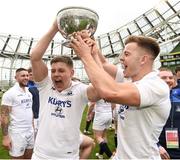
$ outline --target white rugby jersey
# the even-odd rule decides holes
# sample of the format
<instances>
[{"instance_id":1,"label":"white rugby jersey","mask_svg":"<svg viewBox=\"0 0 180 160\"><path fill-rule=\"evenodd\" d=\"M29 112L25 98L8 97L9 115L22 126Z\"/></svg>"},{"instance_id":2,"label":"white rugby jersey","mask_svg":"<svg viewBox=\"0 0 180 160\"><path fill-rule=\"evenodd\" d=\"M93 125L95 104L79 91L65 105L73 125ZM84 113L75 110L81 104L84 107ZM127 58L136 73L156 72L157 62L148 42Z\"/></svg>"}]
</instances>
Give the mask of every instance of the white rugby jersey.
<instances>
[{"instance_id":1,"label":"white rugby jersey","mask_svg":"<svg viewBox=\"0 0 180 160\"><path fill-rule=\"evenodd\" d=\"M25 91L20 87L18 83L14 83L16 84L8 90L8 91L4 93L2 98L1 105L11 106L10 119L9 129L12 129L13 131L26 130L30 128L32 128L33 117L32 108L32 96L27 87L25 87Z\"/></svg>"},{"instance_id":2,"label":"white rugby jersey","mask_svg":"<svg viewBox=\"0 0 180 160\"><path fill-rule=\"evenodd\" d=\"M169 89L166 83L162 80L159 77L156 72L151 72L144 77L140 80L135 82L134 83L138 89L140 94L140 106L136 107L124 105L120 105L118 113L118 131L117 129L118 137L118 145L116 154L114 159L160 159L159 151L157 146L158 138L169 115L170 107L171 106L169 98ZM123 74L119 70L118 73Z\"/></svg>"},{"instance_id":3,"label":"white rugby jersey","mask_svg":"<svg viewBox=\"0 0 180 160\"><path fill-rule=\"evenodd\" d=\"M39 90L40 100L40 105L39 120L40 120L38 132L36 139L34 151L35 155L48 159L69 158L78 158L79 156L80 132L79 127L80 129L80 124L82 116L83 110L88 101L87 94L87 88L88 86L80 82L76 82L72 81L72 85L64 91L60 92L54 89L51 79L47 76L42 82L38 82L37 85Z\"/></svg>"}]
</instances>

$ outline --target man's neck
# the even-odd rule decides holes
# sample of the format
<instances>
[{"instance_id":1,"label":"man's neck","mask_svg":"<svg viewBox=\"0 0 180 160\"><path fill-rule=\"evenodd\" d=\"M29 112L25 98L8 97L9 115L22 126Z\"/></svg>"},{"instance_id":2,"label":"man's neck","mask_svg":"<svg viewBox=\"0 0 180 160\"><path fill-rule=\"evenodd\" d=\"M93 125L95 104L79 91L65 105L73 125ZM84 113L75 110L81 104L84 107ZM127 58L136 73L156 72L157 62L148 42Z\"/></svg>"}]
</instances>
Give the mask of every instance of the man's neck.
<instances>
[{"instance_id":1,"label":"man's neck","mask_svg":"<svg viewBox=\"0 0 180 160\"><path fill-rule=\"evenodd\" d=\"M24 91L25 91L25 86L24 85L20 85L19 83L19 87Z\"/></svg>"},{"instance_id":2,"label":"man's neck","mask_svg":"<svg viewBox=\"0 0 180 160\"><path fill-rule=\"evenodd\" d=\"M151 70L149 70L145 72L142 72L139 74L133 77L132 78L132 82L139 81L140 80L145 76L151 72L153 71Z\"/></svg>"},{"instance_id":3,"label":"man's neck","mask_svg":"<svg viewBox=\"0 0 180 160\"><path fill-rule=\"evenodd\" d=\"M142 67L138 74L133 77L132 76L132 80L133 82L141 80L142 78L148 74L153 71L152 65L146 65L142 66Z\"/></svg>"}]
</instances>

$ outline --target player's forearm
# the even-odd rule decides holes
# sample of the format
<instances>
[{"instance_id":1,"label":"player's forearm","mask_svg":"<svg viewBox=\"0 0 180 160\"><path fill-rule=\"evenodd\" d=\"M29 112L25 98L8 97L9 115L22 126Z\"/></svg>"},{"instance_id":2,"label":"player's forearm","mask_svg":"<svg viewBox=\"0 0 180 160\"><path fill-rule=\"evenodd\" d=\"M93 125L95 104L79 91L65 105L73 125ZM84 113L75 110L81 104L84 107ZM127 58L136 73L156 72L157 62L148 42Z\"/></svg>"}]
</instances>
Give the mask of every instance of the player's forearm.
<instances>
[{"instance_id":1,"label":"player's forearm","mask_svg":"<svg viewBox=\"0 0 180 160\"><path fill-rule=\"evenodd\" d=\"M7 136L8 134L8 129L9 123L7 122L8 123L4 122L4 124L2 121L2 134L3 136Z\"/></svg>"},{"instance_id":2,"label":"player's forearm","mask_svg":"<svg viewBox=\"0 0 180 160\"><path fill-rule=\"evenodd\" d=\"M97 91L99 94L101 98L105 98L104 96L108 95L117 90L117 89L114 84L114 81L110 75L102 68L98 66L94 59L90 55L86 54L84 55L86 56L81 57L81 59L85 67L86 73L87 73L90 80L94 87Z\"/></svg>"},{"instance_id":3,"label":"player's forearm","mask_svg":"<svg viewBox=\"0 0 180 160\"><path fill-rule=\"evenodd\" d=\"M32 49L31 56L31 62L34 78L36 82L39 82L43 80L48 74L48 69L42 58L45 52L53 38L57 32L58 30L56 23L55 24L56 20L49 30L38 42L33 50Z\"/></svg>"},{"instance_id":4,"label":"player's forearm","mask_svg":"<svg viewBox=\"0 0 180 160\"><path fill-rule=\"evenodd\" d=\"M96 54L94 54L93 57L95 61L99 67L103 68L103 65L100 59L99 60L99 56Z\"/></svg>"},{"instance_id":5,"label":"player's forearm","mask_svg":"<svg viewBox=\"0 0 180 160\"><path fill-rule=\"evenodd\" d=\"M31 59L32 61L36 61L41 60L44 54L50 43L58 31L57 26L56 28L53 24L52 26L49 30L38 42L33 50L32 49L31 55Z\"/></svg>"},{"instance_id":6,"label":"player's forearm","mask_svg":"<svg viewBox=\"0 0 180 160\"><path fill-rule=\"evenodd\" d=\"M98 54L99 58L102 64L103 64L107 63L107 60L106 59L100 50L99 49Z\"/></svg>"},{"instance_id":7,"label":"player's forearm","mask_svg":"<svg viewBox=\"0 0 180 160\"><path fill-rule=\"evenodd\" d=\"M9 108L7 107L2 106L1 110L1 114L2 120L1 119L2 130L2 134L3 136L7 136L8 134L9 119Z\"/></svg>"},{"instance_id":8,"label":"player's forearm","mask_svg":"<svg viewBox=\"0 0 180 160\"><path fill-rule=\"evenodd\" d=\"M94 108L95 104L96 103L91 103L88 109L88 114L89 116L92 112Z\"/></svg>"},{"instance_id":9,"label":"player's forearm","mask_svg":"<svg viewBox=\"0 0 180 160\"><path fill-rule=\"evenodd\" d=\"M114 78L112 79L115 79L117 68L117 67L112 64L109 63L105 57L101 52L100 50L96 53L98 53L99 61L101 61L101 64L104 70L110 75L112 75L110 76Z\"/></svg>"}]
</instances>

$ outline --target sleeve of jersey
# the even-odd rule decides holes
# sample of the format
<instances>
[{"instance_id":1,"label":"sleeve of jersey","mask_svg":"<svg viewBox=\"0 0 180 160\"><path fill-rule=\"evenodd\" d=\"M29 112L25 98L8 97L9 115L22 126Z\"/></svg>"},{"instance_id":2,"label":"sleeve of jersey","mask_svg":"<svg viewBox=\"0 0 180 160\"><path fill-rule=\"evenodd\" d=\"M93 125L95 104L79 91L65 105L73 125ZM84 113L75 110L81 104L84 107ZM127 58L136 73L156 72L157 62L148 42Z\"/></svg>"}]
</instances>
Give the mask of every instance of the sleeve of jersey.
<instances>
[{"instance_id":1,"label":"sleeve of jersey","mask_svg":"<svg viewBox=\"0 0 180 160\"><path fill-rule=\"evenodd\" d=\"M140 96L140 107L147 107L149 106L158 104L161 100L165 100L163 99L169 97L169 90L167 86L162 83L155 82L151 80L146 80L148 81L141 81L134 83L138 89Z\"/></svg>"},{"instance_id":2,"label":"sleeve of jersey","mask_svg":"<svg viewBox=\"0 0 180 160\"><path fill-rule=\"evenodd\" d=\"M81 92L82 101L86 104L88 103L88 99L87 92L88 85L82 84L81 84L79 88Z\"/></svg>"},{"instance_id":3,"label":"sleeve of jersey","mask_svg":"<svg viewBox=\"0 0 180 160\"><path fill-rule=\"evenodd\" d=\"M8 92L7 92L3 94L1 104L2 105L12 106L13 104L11 103L13 103L11 94Z\"/></svg>"},{"instance_id":4,"label":"sleeve of jersey","mask_svg":"<svg viewBox=\"0 0 180 160\"><path fill-rule=\"evenodd\" d=\"M52 84L50 79L48 75L46 78L39 82L36 82L37 87L39 91L41 91L45 88Z\"/></svg>"}]
</instances>

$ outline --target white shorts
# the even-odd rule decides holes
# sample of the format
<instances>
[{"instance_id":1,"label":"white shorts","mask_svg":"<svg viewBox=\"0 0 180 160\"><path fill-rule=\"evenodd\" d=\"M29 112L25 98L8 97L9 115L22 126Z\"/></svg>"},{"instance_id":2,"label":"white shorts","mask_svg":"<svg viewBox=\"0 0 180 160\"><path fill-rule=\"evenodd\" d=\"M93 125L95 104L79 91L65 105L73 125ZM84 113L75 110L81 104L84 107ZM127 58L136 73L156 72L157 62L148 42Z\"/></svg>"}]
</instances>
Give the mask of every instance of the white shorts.
<instances>
[{"instance_id":1,"label":"white shorts","mask_svg":"<svg viewBox=\"0 0 180 160\"><path fill-rule=\"evenodd\" d=\"M28 149L33 149L34 145L34 133L33 128L31 131L31 129L27 131L20 131L17 133L18 132L9 131L9 133L12 143L12 147L9 152L10 155L14 157L18 157L24 155L25 150Z\"/></svg>"},{"instance_id":2,"label":"white shorts","mask_svg":"<svg viewBox=\"0 0 180 160\"><path fill-rule=\"evenodd\" d=\"M104 112L95 112L95 115L92 128L93 128L93 130L103 131L104 130L109 128L112 123L112 112L102 113Z\"/></svg>"}]
</instances>

